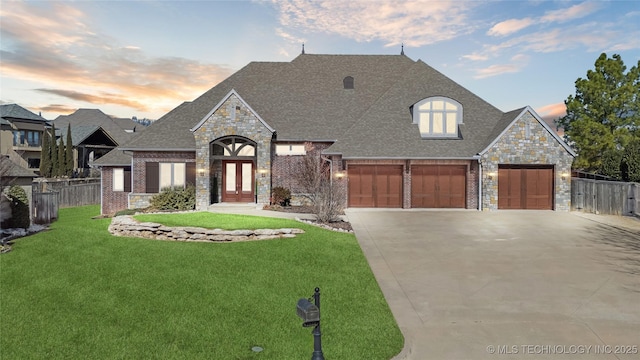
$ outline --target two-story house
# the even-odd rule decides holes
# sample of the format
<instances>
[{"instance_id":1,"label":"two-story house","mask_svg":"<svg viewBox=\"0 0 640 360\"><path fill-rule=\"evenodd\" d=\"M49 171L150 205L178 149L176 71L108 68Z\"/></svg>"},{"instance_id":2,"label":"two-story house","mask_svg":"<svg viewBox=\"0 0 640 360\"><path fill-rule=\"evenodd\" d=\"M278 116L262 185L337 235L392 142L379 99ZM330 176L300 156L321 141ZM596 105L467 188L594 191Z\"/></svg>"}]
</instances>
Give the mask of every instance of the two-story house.
<instances>
[{"instance_id":1,"label":"two-story house","mask_svg":"<svg viewBox=\"0 0 640 360\"><path fill-rule=\"evenodd\" d=\"M43 133L49 125L48 121L42 117L16 104L4 104L0 106L0 153L9 157L13 162L22 167L38 171L40 164Z\"/></svg>"}]
</instances>

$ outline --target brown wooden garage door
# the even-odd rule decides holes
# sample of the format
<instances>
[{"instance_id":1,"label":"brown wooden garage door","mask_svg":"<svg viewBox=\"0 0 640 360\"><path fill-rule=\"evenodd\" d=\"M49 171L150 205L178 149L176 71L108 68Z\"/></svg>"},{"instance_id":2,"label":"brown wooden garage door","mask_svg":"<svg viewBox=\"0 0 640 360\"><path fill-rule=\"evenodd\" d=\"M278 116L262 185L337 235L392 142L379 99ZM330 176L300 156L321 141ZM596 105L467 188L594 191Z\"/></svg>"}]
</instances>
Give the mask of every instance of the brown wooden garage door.
<instances>
[{"instance_id":1,"label":"brown wooden garage door","mask_svg":"<svg viewBox=\"0 0 640 360\"><path fill-rule=\"evenodd\" d=\"M411 167L411 208L466 208L466 165L431 165L417 166L415 165Z\"/></svg>"},{"instance_id":2,"label":"brown wooden garage door","mask_svg":"<svg viewBox=\"0 0 640 360\"><path fill-rule=\"evenodd\" d=\"M350 165L348 169L348 201L350 207L382 207L397 208L402 207L402 165Z\"/></svg>"},{"instance_id":3,"label":"brown wooden garage door","mask_svg":"<svg viewBox=\"0 0 640 360\"><path fill-rule=\"evenodd\" d=\"M548 167L500 166L498 174L498 209L536 209L553 210L553 167Z\"/></svg>"}]
</instances>

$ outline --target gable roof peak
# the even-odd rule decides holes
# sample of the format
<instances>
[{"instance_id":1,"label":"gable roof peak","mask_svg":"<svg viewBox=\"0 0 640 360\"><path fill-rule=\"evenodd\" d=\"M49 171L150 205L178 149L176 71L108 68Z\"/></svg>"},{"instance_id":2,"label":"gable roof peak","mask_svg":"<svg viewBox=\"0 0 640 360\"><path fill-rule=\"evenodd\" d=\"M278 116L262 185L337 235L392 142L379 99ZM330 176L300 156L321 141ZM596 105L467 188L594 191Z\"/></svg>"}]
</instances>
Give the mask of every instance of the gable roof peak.
<instances>
[{"instance_id":1,"label":"gable roof peak","mask_svg":"<svg viewBox=\"0 0 640 360\"><path fill-rule=\"evenodd\" d=\"M257 118L267 129L273 133L275 130L253 109L251 107L236 91L233 87L220 101L217 105L213 107L211 111L206 114L194 127L190 129L191 132L195 132L198 129L227 101L230 97L235 96L248 110L254 114Z\"/></svg>"}]
</instances>

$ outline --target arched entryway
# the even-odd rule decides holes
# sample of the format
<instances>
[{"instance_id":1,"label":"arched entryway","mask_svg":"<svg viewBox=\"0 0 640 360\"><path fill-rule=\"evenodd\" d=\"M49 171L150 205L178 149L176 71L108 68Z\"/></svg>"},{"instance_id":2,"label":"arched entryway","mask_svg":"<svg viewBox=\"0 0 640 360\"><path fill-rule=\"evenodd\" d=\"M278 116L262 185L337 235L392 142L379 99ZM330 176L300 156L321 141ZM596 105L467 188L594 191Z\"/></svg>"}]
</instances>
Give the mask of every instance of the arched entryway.
<instances>
[{"instance_id":1,"label":"arched entryway","mask_svg":"<svg viewBox=\"0 0 640 360\"><path fill-rule=\"evenodd\" d=\"M228 136L217 139L210 143L210 150L211 172L210 176L211 182L210 186L211 192L211 203L224 202L255 202L255 187L256 151L257 147L255 142L247 138L236 136Z\"/></svg>"}]
</instances>

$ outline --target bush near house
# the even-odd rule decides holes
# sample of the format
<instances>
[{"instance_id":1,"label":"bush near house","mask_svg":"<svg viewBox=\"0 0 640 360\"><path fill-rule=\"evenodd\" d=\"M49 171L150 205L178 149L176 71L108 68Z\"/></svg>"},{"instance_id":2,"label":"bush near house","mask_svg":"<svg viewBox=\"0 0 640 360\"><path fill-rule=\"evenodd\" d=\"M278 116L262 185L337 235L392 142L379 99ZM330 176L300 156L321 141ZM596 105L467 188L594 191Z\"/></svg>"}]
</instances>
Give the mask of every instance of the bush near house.
<instances>
[{"instance_id":1,"label":"bush near house","mask_svg":"<svg viewBox=\"0 0 640 360\"><path fill-rule=\"evenodd\" d=\"M189 185L184 188L165 188L157 195L151 198L150 203L152 208L156 210L191 210L195 209L195 186Z\"/></svg>"},{"instance_id":2,"label":"bush near house","mask_svg":"<svg viewBox=\"0 0 640 360\"><path fill-rule=\"evenodd\" d=\"M274 187L272 190L272 205L290 206L291 196L291 192L290 190L283 187Z\"/></svg>"},{"instance_id":3,"label":"bush near house","mask_svg":"<svg viewBox=\"0 0 640 360\"><path fill-rule=\"evenodd\" d=\"M18 185L14 185L9 188L6 194L9 198L12 217L8 220L8 228L29 228L30 224L29 201L26 193L24 189Z\"/></svg>"}]
</instances>

